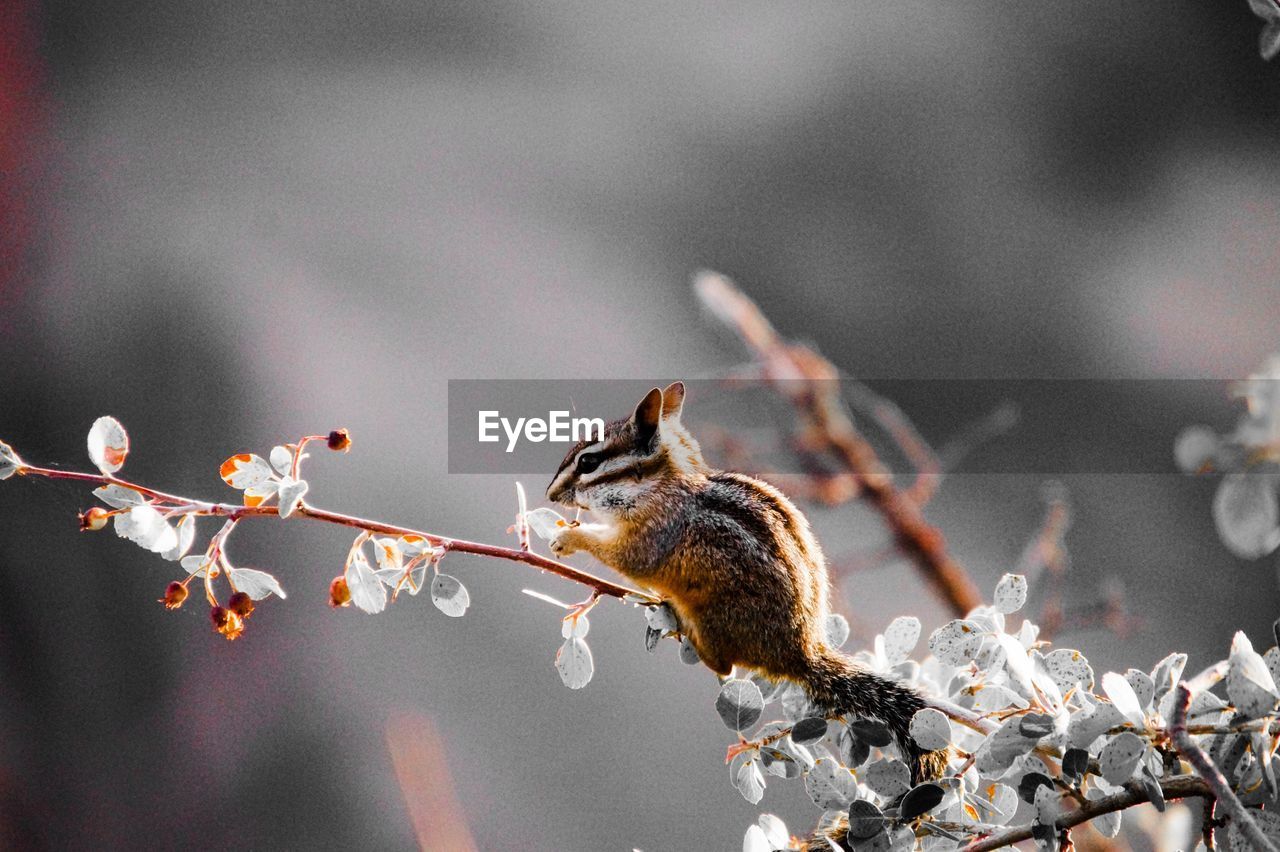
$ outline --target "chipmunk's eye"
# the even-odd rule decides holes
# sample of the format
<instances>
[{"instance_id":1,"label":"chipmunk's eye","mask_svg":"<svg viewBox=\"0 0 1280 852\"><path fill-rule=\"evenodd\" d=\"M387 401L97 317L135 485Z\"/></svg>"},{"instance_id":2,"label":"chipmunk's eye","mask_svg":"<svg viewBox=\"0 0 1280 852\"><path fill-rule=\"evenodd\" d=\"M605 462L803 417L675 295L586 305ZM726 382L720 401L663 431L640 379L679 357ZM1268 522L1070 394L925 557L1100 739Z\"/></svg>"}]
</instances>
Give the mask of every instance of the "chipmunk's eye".
<instances>
[{"instance_id":1,"label":"chipmunk's eye","mask_svg":"<svg viewBox=\"0 0 1280 852\"><path fill-rule=\"evenodd\" d=\"M590 453L584 453L578 457L576 464L576 471L580 474L590 473L598 468L601 462L601 458L598 454Z\"/></svg>"}]
</instances>

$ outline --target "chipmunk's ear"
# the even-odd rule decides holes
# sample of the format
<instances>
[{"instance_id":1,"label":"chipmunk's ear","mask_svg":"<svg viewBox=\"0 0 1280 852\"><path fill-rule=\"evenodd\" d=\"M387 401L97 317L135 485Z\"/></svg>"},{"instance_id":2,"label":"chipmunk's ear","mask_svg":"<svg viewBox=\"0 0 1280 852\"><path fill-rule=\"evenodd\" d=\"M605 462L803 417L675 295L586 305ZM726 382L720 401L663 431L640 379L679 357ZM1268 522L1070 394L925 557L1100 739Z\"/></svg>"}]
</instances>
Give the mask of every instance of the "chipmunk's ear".
<instances>
[{"instance_id":1,"label":"chipmunk's ear","mask_svg":"<svg viewBox=\"0 0 1280 852\"><path fill-rule=\"evenodd\" d=\"M667 386L662 392L662 411L661 416L663 420L679 420L685 395L685 387L683 382L677 381Z\"/></svg>"},{"instance_id":2,"label":"chipmunk's ear","mask_svg":"<svg viewBox=\"0 0 1280 852\"><path fill-rule=\"evenodd\" d=\"M637 442L642 446L648 446L656 433L662 416L663 400L662 391L655 387L649 391L636 407L631 419L637 438Z\"/></svg>"}]
</instances>

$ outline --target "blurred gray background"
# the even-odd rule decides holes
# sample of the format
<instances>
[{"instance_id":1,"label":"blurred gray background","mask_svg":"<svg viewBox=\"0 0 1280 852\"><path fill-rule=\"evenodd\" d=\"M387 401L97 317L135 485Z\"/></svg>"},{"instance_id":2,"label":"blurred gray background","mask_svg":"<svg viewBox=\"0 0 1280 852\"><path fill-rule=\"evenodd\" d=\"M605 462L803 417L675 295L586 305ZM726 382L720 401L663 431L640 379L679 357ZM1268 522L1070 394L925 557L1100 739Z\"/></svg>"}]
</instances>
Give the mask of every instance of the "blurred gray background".
<instances>
[{"instance_id":1,"label":"blurred gray background","mask_svg":"<svg viewBox=\"0 0 1280 852\"><path fill-rule=\"evenodd\" d=\"M735 276L785 333L811 341L848 372L866 377L1237 378L1280 346L1279 70L1256 57L1257 22L1244 4L734 3L137 2L122 4L9 0L2 10L0 436L31 461L85 469L84 433L100 413L119 417L134 439L126 475L169 490L235 500L215 475L225 456L343 425L356 437L351 455L318 454L308 465L315 504L498 543L514 513L513 478L446 474L446 383L449 378L592 378L708 375L737 363L743 354L699 315L687 279L700 266ZM674 646L646 655L640 616L614 603L592 614L596 679L579 693L563 688L550 661L560 640L555 609L518 593L527 586L572 599L577 590L513 564L449 557L474 599L468 618L448 620L420 596L375 617L325 606L350 535L313 524L260 525L236 533L233 557L278 573L291 597L262 605L240 642L214 636L202 605L168 613L155 602L177 568L112 535L79 535L74 517L91 499L73 485L13 480L0 484L0 840L7 847L411 848L417 840L387 746L388 720L429 718L442 744L423 777L457 796L456 813L480 849L630 850L736 849L757 812L729 786L711 673L677 663ZM1145 626L1120 640L1102 628L1062 635L1103 669L1150 666L1171 649L1192 653L1192 669L1222 657L1238 627L1264 649L1280 607L1275 560L1239 562L1218 543L1208 509L1213 483L1176 477L1168 476L1072 476L1072 598L1086 606L1107 578L1118 578ZM985 591L1014 564L1042 517L1040 477L955 475L928 509ZM905 564L857 572L841 584L858 643L904 612L920 615L928 632L946 617ZM813 513L828 552L872 552L885 539L873 514L848 507ZM773 784L762 803L800 831L817 815L798 784ZM1165 433L1131 437L1166 443L1183 422L1233 423L1225 393L1220 401L1162 400L1185 415ZM906 406L929 440L943 444L963 424L924 398ZM1017 430L982 451L1035 454L1037 434ZM1121 418L1142 400L1098 399Z\"/></svg>"}]
</instances>

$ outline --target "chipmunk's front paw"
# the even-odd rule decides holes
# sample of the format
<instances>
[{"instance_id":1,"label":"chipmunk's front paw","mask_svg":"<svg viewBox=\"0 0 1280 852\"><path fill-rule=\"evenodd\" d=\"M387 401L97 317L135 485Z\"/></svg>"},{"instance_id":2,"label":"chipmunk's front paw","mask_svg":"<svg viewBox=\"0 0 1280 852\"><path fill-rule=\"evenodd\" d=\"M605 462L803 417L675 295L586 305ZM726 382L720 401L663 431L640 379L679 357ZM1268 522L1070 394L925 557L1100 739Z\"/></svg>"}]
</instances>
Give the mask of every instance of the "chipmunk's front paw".
<instances>
[{"instance_id":1,"label":"chipmunk's front paw","mask_svg":"<svg viewBox=\"0 0 1280 852\"><path fill-rule=\"evenodd\" d=\"M548 541L548 547L553 554L559 557L566 557L578 551L576 531L573 527L565 527L558 530Z\"/></svg>"}]
</instances>

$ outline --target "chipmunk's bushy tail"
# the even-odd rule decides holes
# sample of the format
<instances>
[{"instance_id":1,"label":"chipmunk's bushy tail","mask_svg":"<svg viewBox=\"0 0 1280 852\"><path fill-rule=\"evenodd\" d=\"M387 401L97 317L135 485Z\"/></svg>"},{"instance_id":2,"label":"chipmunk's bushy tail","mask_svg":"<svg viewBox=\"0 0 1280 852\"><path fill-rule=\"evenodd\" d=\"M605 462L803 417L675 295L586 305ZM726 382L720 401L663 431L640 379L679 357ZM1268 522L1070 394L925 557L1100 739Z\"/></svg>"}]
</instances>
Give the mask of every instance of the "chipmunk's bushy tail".
<instances>
[{"instance_id":1,"label":"chipmunk's bushy tail","mask_svg":"<svg viewBox=\"0 0 1280 852\"><path fill-rule=\"evenodd\" d=\"M916 712L928 705L923 696L911 687L865 670L851 658L831 649L825 649L811 666L805 685L813 702L828 713L875 719L885 724L911 770L913 784L940 778L945 771L947 763L947 750L925 751L916 745L909 732L910 723ZM827 825L803 843L801 850L830 850L829 839L841 849L848 830L847 818L842 814L835 822Z\"/></svg>"},{"instance_id":2,"label":"chipmunk's bushy tail","mask_svg":"<svg viewBox=\"0 0 1280 852\"><path fill-rule=\"evenodd\" d=\"M813 664L805 686L815 704L828 713L875 719L887 725L912 774L912 784L939 778L945 770L947 761L946 750L926 751L917 746L908 731L914 714L927 705L923 696L914 689L901 683L865 670L851 658L831 649L824 649Z\"/></svg>"}]
</instances>

